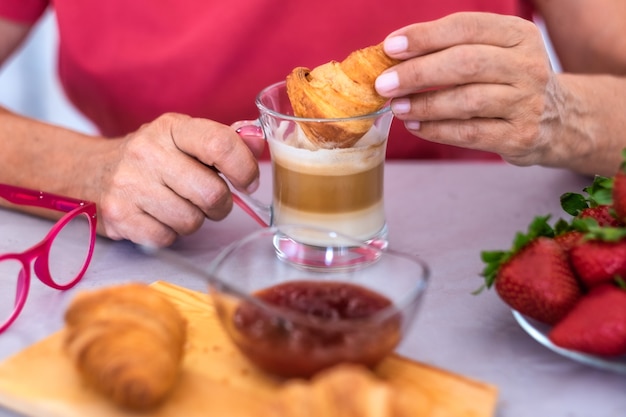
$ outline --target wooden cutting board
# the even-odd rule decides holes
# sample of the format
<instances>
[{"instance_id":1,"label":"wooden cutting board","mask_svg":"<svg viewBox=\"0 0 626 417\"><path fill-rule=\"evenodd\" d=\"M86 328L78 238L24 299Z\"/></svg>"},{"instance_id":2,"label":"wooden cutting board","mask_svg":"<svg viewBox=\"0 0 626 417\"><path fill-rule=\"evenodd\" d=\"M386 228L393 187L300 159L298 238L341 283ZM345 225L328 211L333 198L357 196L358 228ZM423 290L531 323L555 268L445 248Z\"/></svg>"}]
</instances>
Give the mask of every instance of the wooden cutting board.
<instances>
[{"instance_id":1,"label":"wooden cutting board","mask_svg":"<svg viewBox=\"0 0 626 417\"><path fill-rule=\"evenodd\" d=\"M28 416L39 417L74 417L177 416L192 417L196 416L229 417L253 415L262 417L269 398L276 395L282 382L254 368L229 340L222 329L208 295L159 281L152 284L178 306L188 321L188 343L179 383L165 403L148 413L132 413L118 408L84 385L80 377L62 348L63 330L27 348L0 364L0 405ZM404 358L394 354L385 359L375 372L379 377L414 388L415 417L490 417L494 414L497 398L496 387Z\"/></svg>"}]
</instances>

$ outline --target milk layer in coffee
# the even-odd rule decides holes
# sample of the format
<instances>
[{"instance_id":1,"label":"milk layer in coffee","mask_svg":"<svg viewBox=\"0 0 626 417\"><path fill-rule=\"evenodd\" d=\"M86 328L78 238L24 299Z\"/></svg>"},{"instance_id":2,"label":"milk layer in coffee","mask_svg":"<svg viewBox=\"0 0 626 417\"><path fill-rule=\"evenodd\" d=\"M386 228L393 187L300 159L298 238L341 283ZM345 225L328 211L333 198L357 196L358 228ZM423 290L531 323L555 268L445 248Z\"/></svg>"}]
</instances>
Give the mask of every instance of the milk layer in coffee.
<instances>
[{"instance_id":1,"label":"milk layer in coffee","mask_svg":"<svg viewBox=\"0 0 626 417\"><path fill-rule=\"evenodd\" d=\"M299 129L282 139L272 138L269 142L272 155L274 187L274 224L307 224L333 230L350 236L362 241L366 241L378 235L385 227L385 218L383 202L383 177L386 142L386 136L374 127L354 147L343 149L306 149L306 139L302 139L302 133Z\"/></svg>"}]
</instances>

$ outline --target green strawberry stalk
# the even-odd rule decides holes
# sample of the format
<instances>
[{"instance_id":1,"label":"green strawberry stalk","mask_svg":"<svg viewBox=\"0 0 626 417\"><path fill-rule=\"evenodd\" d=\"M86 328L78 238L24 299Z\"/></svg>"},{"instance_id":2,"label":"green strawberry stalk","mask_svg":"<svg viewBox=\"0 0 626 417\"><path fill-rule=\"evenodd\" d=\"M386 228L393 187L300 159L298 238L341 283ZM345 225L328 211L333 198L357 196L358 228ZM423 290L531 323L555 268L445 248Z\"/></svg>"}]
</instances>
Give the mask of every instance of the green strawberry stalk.
<instances>
[{"instance_id":1,"label":"green strawberry stalk","mask_svg":"<svg viewBox=\"0 0 626 417\"><path fill-rule=\"evenodd\" d=\"M500 250L492 251L485 251L481 252L481 259L486 265L481 274L485 279L485 284L476 292L480 292L484 287L491 288L496 279L497 273L502 264L506 263L508 260L533 240L540 236L554 237L555 233L554 229L548 223L550 216L539 216L534 219L528 227L527 233L518 232L515 236L511 249L507 251Z\"/></svg>"},{"instance_id":2,"label":"green strawberry stalk","mask_svg":"<svg viewBox=\"0 0 626 417\"><path fill-rule=\"evenodd\" d=\"M613 200L612 198L614 179L600 176L596 176L591 186L587 187L583 189L586 195L575 193L565 193L560 196L561 206L565 212L577 218L592 218L598 221L599 225L614 226L619 226L623 223L616 218L613 208Z\"/></svg>"},{"instance_id":3,"label":"green strawberry stalk","mask_svg":"<svg viewBox=\"0 0 626 417\"><path fill-rule=\"evenodd\" d=\"M586 195L570 192L562 194L560 198L562 208L568 213L576 217L584 208L596 207L600 205L612 205L612 192L614 179L601 176L595 176L592 185L584 188L583 191Z\"/></svg>"}]
</instances>

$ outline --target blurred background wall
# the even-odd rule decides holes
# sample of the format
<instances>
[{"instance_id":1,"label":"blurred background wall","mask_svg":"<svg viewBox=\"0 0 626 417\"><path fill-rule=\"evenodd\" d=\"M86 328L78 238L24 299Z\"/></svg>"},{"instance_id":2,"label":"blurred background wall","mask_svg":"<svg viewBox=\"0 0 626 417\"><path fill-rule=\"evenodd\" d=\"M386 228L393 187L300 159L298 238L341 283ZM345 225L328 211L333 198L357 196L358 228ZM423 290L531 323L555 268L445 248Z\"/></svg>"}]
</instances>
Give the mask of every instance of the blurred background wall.
<instances>
[{"instance_id":1,"label":"blurred background wall","mask_svg":"<svg viewBox=\"0 0 626 417\"><path fill-rule=\"evenodd\" d=\"M95 133L95 130L88 120L78 113L68 101L59 85L56 73L56 52L55 47L58 38L53 14L49 11L44 18L37 26L24 46L0 71L0 104L14 111L39 119L72 128L87 133ZM553 50L546 36L546 43L551 54ZM554 66L558 69L558 62L554 61ZM542 21L536 22L543 28Z\"/></svg>"}]
</instances>

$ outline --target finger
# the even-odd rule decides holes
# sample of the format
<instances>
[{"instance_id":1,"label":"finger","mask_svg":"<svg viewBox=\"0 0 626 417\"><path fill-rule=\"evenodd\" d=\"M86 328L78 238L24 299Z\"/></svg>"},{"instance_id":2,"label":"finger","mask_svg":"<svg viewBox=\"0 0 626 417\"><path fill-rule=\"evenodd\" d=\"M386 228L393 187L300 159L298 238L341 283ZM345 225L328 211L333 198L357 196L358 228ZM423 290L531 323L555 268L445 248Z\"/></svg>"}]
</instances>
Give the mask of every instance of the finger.
<instances>
[{"instance_id":1,"label":"finger","mask_svg":"<svg viewBox=\"0 0 626 417\"><path fill-rule=\"evenodd\" d=\"M98 228L102 227L101 233L110 238L116 240L126 239L140 245L159 248L170 246L176 239L178 235L174 230L152 216L142 211L136 211L131 214L124 216L124 221L109 221L110 217L116 217L104 215L100 217L104 220L98 224Z\"/></svg>"},{"instance_id":2,"label":"finger","mask_svg":"<svg viewBox=\"0 0 626 417\"><path fill-rule=\"evenodd\" d=\"M517 89L509 85L501 84L469 84L455 87L446 88L414 94L407 97L392 100L391 107L396 117L403 120L436 121L454 119L468 120L474 118L498 118L509 119L517 110L522 99Z\"/></svg>"},{"instance_id":3,"label":"finger","mask_svg":"<svg viewBox=\"0 0 626 417\"><path fill-rule=\"evenodd\" d=\"M264 138L256 136L248 136L237 133L243 140L248 147L252 152L255 158L260 158L264 150L266 145L266 141Z\"/></svg>"},{"instance_id":4,"label":"finger","mask_svg":"<svg viewBox=\"0 0 626 417\"><path fill-rule=\"evenodd\" d=\"M247 138L243 137L242 139L243 139L248 147L252 152L255 158L257 158L261 157L266 145L266 141L262 139L254 138Z\"/></svg>"},{"instance_id":5,"label":"finger","mask_svg":"<svg viewBox=\"0 0 626 417\"><path fill-rule=\"evenodd\" d=\"M448 120L424 122L419 123L419 129L412 129L411 121L406 123L407 129L417 136L430 141L448 145L459 146L464 148L492 152L499 154L506 160L517 165L524 166L535 164L534 155L539 155L542 150L537 148L538 145L533 145L534 132L520 132L511 122L500 119L484 119L476 118L468 120Z\"/></svg>"},{"instance_id":6,"label":"finger","mask_svg":"<svg viewBox=\"0 0 626 417\"><path fill-rule=\"evenodd\" d=\"M404 60L449 48L456 45L471 44L483 44L507 48L515 46L521 43L530 32L538 31L533 23L524 19L514 16L475 12L463 12L449 15L437 20L410 25L393 32L384 41L385 52L392 57Z\"/></svg>"},{"instance_id":7,"label":"finger","mask_svg":"<svg viewBox=\"0 0 626 417\"><path fill-rule=\"evenodd\" d=\"M112 193L105 194L99 204L101 222L106 235L114 239L128 239L141 244L154 244L160 247L168 245L179 235L188 234L200 227L204 218L204 214L187 200L182 198L167 187L157 182L154 182L143 191L123 186L116 187Z\"/></svg>"},{"instance_id":8,"label":"finger","mask_svg":"<svg viewBox=\"0 0 626 417\"><path fill-rule=\"evenodd\" d=\"M173 192L171 196L163 196L162 198L171 198L172 202L171 206L172 210L167 210L163 208L158 212L160 204L152 210L145 209L159 218L165 220L181 234L187 234L196 230L201 224L205 216L213 220L222 220L232 209L233 203L228 186L224 180L219 176L216 170L183 153L179 153L171 157L171 164L180 167L179 169L165 170L161 174L164 185ZM179 218L184 214L186 219Z\"/></svg>"},{"instance_id":9,"label":"finger","mask_svg":"<svg viewBox=\"0 0 626 417\"><path fill-rule=\"evenodd\" d=\"M126 235L129 240L141 245L160 248L172 245L176 240L178 235L174 230L152 216L146 213L141 213L134 218L128 228Z\"/></svg>"},{"instance_id":10,"label":"finger","mask_svg":"<svg viewBox=\"0 0 626 417\"><path fill-rule=\"evenodd\" d=\"M238 190L254 191L258 183L258 164L251 150L232 128L227 126L204 119L191 119L184 122L173 123L171 134L176 146L185 153L196 158L204 164L218 169L231 183Z\"/></svg>"},{"instance_id":11,"label":"finger","mask_svg":"<svg viewBox=\"0 0 626 417\"><path fill-rule=\"evenodd\" d=\"M197 230L203 224L205 217L218 220L226 216L232 208L232 202L229 191L225 183L214 171L182 152L168 154L169 158L167 165L160 163L153 177L156 181L143 180L145 189L134 187L137 179L128 183L132 175L121 175L117 178L123 178L123 182L117 182L113 193L106 194L100 201L101 216L104 232L108 236L115 239L129 239L142 244L154 243L160 246L169 245L177 235L187 235ZM207 178L212 178L217 185L213 185ZM150 171L150 167L146 166L144 171Z\"/></svg>"},{"instance_id":12,"label":"finger","mask_svg":"<svg viewBox=\"0 0 626 417\"><path fill-rule=\"evenodd\" d=\"M453 85L476 83L514 84L518 83L525 77L543 83L547 80L550 67L548 60L528 60L526 55L510 49L505 49L487 45L461 45L418 58L400 63L391 70L384 73L376 80L377 91L385 96L396 97L409 94L413 92Z\"/></svg>"},{"instance_id":13,"label":"finger","mask_svg":"<svg viewBox=\"0 0 626 417\"><path fill-rule=\"evenodd\" d=\"M148 213L176 230L179 234L187 234L199 226L204 216L217 220L224 218L232 208L232 202L227 184L216 172L188 152L194 151L192 136L179 133L182 137L177 144L173 138L159 139L164 137L162 132L168 132L171 136L177 123L185 124L192 119L187 117L181 119L178 115L161 117L153 125L146 128L146 133L140 135L126 144L126 152L133 156L130 163L123 166L114 177L115 184L110 188L116 190L115 195L121 190L131 190L126 197L122 197L112 201L135 207ZM156 133L148 130L156 127Z\"/></svg>"},{"instance_id":14,"label":"finger","mask_svg":"<svg viewBox=\"0 0 626 417\"><path fill-rule=\"evenodd\" d=\"M199 229L203 223L206 217L211 217L214 211L223 212L222 217L226 215L230 210L232 203L229 204L219 203L208 209L202 207L203 200L195 202L181 196L190 195L194 198L199 193L192 193L187 188L179 184L186 181L176 181L173 185L171 179L166 179L166 186L161 187L148 198L138 203L139 208L147 214L174 231L177 235L188 235Z\"/></svg>"}]
</instances>

